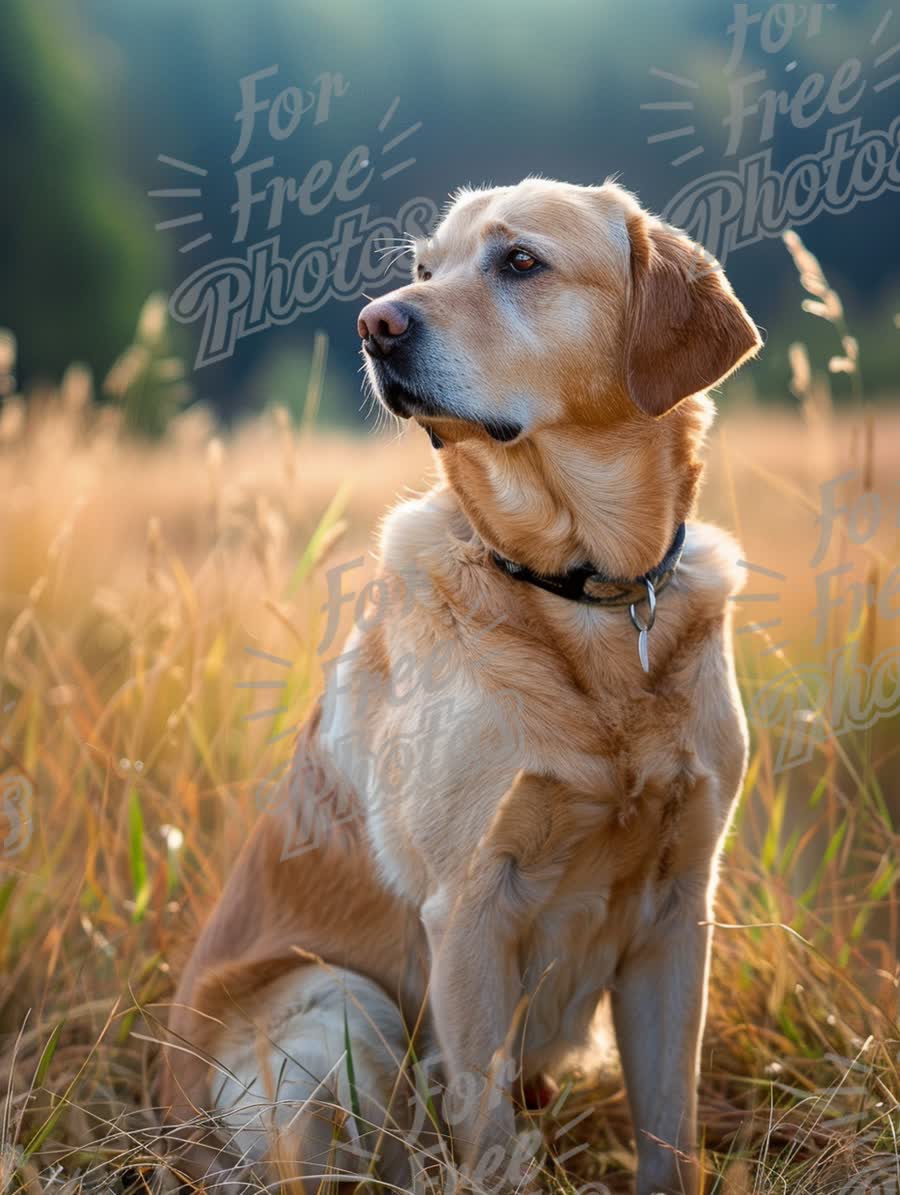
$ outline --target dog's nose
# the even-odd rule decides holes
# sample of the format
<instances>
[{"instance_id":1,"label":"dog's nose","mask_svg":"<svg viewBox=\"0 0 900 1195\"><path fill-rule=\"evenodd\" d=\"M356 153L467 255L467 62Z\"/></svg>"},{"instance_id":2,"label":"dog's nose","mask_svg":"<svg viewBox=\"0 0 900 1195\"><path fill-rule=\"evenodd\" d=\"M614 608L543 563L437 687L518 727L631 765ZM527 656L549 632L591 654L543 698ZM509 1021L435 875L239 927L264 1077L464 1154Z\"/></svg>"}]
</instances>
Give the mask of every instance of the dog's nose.
<instances>
[{"instance_id":1,"label":"dog's nose","mask_svg":"<svg viewBox=\"0 0 900 1195\"><path fill-rule=\"evenodd\" d=\"M412 321L411 310L405 305L387 298L380 298L369 303L361 312L358 319L358 332L367 349L376 354L386 355L390 353L396 342L408 332Z\"/></svg>"}]
</instances>

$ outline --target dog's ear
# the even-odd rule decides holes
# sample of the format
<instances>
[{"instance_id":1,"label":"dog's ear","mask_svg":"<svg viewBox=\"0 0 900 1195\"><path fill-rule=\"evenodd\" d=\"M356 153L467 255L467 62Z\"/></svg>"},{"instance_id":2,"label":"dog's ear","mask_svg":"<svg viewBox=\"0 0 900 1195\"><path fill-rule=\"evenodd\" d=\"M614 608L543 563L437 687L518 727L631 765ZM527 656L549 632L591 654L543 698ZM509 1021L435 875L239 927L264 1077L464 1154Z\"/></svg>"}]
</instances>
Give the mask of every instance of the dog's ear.
<instances>
[{"instance_id":1,"label":"dog's ear","mask_svg":"<svg viewBox=\"0 0 900 1195\"><path fill-rule=\"evenodd\" d=\"M757 329L734 293L720 265L688 237L640 211L627 219L631 248L633 292L625 364L627 389L633 402L648 415L661 416L687 396L698 393L725 378L762 345Z\"/></svg>"}]
</instances>

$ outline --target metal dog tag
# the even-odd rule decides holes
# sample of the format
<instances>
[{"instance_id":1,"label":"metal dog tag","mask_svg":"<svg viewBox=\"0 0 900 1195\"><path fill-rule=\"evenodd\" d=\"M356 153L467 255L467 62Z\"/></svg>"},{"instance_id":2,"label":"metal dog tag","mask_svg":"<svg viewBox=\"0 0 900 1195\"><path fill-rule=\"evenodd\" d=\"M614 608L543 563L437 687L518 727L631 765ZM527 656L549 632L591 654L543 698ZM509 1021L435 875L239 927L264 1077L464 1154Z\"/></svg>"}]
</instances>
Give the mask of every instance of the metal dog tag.
<instances>
[{"instance_id":1,"label":"metal dog tag","mask_svg":"<svg viewBox=\"0 0 900 1195\"><path fill-rule=\"evenodd\" d=\"M629 613L632 624L639 633L638 638L638 652L641 665L644 672L649 674L649 651L648 647L649 633L655 623L656 607L656 597L653 585L649 579L645 579L644 583L646 587L648 604L648 616L646 624L641 621L636 612L636 604L630 604Z\"/></svg>"},{"instance_id":2,"label":"metal dog tag","mask_svg":"<svg viewBox=\"0 0 900 1195\"><path fill-rule=\"evenodd\" d=\"M638 643L638 649L640 662L644 672L649 674L649 662L648 645L649 635L647 629L643 629L639 632Z\"/></svg>"}]
</instances>

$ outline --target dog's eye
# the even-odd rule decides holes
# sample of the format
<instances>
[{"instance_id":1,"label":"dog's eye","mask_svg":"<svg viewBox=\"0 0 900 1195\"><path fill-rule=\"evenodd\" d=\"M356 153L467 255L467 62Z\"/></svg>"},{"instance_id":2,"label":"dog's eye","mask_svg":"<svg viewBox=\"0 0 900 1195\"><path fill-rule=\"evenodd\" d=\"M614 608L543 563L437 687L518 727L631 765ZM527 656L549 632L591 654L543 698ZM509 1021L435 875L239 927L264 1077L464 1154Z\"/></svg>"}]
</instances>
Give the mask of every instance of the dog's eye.
<instances>
[{"instance_id":1,"label":"dog's eye","mask_svg":"<svg viewBox=\"0 0 900 1195\"><path fill-rule=\"evenodd\" d=\"M526 250L518 248L511 251L506 260L506 265L516 273L526 273L531 271L538 267L540 263L533 255Z\"/></svg>"},{"instance_id":2,"label":"dog's eye","mask_svg":"<svg viewBox=\"0 0 900 1195\"><path fill-rule=\"evenodd\" d=\"M417 269L417 277L419 281L427 281L432 279L432 272L423 266L418 264Z\"/></svg>"}]
</instances>

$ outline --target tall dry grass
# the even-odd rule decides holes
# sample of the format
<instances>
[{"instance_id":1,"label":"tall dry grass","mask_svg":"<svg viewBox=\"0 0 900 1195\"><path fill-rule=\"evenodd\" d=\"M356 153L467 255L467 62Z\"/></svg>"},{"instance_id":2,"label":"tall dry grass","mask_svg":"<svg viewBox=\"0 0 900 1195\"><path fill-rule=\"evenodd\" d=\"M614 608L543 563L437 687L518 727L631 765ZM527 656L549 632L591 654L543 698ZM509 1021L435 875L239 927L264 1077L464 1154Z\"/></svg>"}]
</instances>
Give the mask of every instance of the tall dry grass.
<instances>
[{"instance_id":1,"label":"tall dry grass","mask_svg":"<svg viewBox=\"0 0 900 1195\"><path fill-rule=\"evenodd\" d=\"M2 654L0 856L0 1191L171 1190L153 1115L154 1044L179 964L258 810L261 780L288 756L291 734L320 688L324 568L363 555L359 585L373 567L366 548L379 515L406 487L422 487L430 464L425 436L353 439L294 429L283 415L261 418L226 441L202 412L175 418L165 440L148 446L123 437L117 408L95 406L88 375L75 367L57 392L32 395L27 406L11 391L12 345L0 343L0 373L9 394L0 413L0 634ZM851 619L848 602L835 608L824 638L816 642L817 579L829 567L851 565L835 592L858 580L881 590L898 562L900 413L864 410L855 345L818 265L796 240L789 245L819 315L836 323L837 369L860 385L857 408L836 414L825 374L793 349L795 408L764 411L747 398L719 422L701 512L738 532L749 565L747 592L775 594L765 606L736 602L738 668L748 705L779 674L798 699L795 715L822 732L809 761L780 772L781 726L756 727L742 806L723 863L700 1103L706 1193L900 1190L897 1138L900 1064L897 876L900 756L896 707L859 732L842 734L803 699L808 672L830 667L834 652L852 641L867 664L898 645L897 624L872 605ZM573 1073L565 1102L542 1115L549 1148L546 1184L563 1192L589 1180L622 1191L633 1163L624 1095L614 1061ZM880 527L865 539L851 520L839 519L827 553L816 565L822 482L850 470L841 501L875 493L883 504ZM262 683L287 680L274 702ZM745 629L778 616L780 626Z\"/></svg>"}]
</instances>

